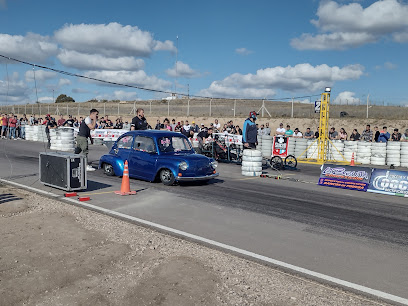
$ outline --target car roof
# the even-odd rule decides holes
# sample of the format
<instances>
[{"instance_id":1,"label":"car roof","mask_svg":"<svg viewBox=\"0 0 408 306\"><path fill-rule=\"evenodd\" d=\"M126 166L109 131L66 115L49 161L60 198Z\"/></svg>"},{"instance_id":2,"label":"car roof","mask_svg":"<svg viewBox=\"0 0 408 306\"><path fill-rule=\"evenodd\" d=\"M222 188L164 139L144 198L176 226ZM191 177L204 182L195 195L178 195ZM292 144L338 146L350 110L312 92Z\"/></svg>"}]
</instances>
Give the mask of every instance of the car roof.
<instances>
[{"instance_id":1,"label":"car roof","mask_svg":"<svg viewBox=\"0 0 408 306\"><path fill-rule=\"evenodd\" d=\"M157 138L166 137L172 137L176 136L181 137L186 137L181 133L168 131L162 130L136 130L125 133L128 135L130 134L135 136L139 135L140 136L148 136Z\"/></svg>"}]
</instances>

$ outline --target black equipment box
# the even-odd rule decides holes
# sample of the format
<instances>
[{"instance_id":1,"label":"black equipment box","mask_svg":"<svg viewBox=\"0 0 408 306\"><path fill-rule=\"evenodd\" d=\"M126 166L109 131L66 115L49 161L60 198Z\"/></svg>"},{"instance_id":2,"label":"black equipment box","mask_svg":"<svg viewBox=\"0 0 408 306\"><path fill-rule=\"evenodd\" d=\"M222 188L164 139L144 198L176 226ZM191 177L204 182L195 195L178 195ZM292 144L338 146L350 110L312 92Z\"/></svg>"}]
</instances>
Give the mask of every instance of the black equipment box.
<instances>
[{"instance_id":1,"label":"black equipment box","mask_svg":"<svg viewBox=\"0 0 408 306\"><path fill-rule=\"evenodd\" d=\"M87 189L86 157L83 155L59 152L41 152L39 156L40 182L46 185L61 189L68 191L79 190Z\"/></svg>"}]
</instances>

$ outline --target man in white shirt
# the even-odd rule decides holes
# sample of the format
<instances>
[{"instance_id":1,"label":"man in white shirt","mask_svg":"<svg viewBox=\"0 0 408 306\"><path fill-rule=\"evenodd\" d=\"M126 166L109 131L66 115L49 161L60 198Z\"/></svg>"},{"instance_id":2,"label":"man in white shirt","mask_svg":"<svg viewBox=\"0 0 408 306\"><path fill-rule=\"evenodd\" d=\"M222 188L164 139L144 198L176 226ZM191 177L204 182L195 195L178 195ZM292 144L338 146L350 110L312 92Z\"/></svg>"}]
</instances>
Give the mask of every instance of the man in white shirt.
<instances>
[{"instance_id":1,"label":"man in white shirt","mask_svg":"<svg viewBox=\"0 0 408 306\"><path fill-rule=\"evenodd\" d=\"M283 126L283 123L280 123L279 127L276 129L276 133L274 134L279 135L285 135L286 130Z\"/></svg>"},{"instance_id":2,"label":"man in white shirt","mask_svg":"<svg viewBox=\"0 0 408 306\"><path fill-rule=\"evenodd\" d=\"M220 122L219 124L218 119L215 119L215 122L213 126L214 129L219 130L220 128Z\"/></svg>"},{"instance_id":3,"label":"man in white shirt","mask_svg":"<svg viewBox=\"0 0 408 306\"><path fill-rule=\"evenodd\" d=\"M183 128L186 132L190 132L189 131L191 127L191 125L190 125L188 120L186 120L184 125Z\"/></svg>"},{"instance_id":4,"label":"man in white shirt","mask_svg":"<svg viewBox=\"0 0 408 306\"><path fill-rule=\"evenodd\" d=\"M298 128L295 128L293 135L294 138L303 138L303 134L300 132Z\"/></svg>"}]
</instances>

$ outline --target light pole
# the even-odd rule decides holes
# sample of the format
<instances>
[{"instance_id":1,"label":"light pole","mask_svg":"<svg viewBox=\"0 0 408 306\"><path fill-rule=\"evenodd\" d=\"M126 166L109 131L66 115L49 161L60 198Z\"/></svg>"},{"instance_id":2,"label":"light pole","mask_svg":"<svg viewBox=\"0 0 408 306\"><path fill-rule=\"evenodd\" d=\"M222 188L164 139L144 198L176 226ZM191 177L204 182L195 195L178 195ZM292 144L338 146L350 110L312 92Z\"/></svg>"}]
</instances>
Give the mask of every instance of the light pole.
<instances>
[{"instance_id":1,"label":"light pole","mask_svg":"<svg viewBox=\"0 0 408 306\"><path fill-rule=\"evenodd\" d=\"M178 69L178 34L176 37L176 59L175 68L176 72L175 81L175 98L177 98L177 85Z\"/></svg>"}]
</instances>

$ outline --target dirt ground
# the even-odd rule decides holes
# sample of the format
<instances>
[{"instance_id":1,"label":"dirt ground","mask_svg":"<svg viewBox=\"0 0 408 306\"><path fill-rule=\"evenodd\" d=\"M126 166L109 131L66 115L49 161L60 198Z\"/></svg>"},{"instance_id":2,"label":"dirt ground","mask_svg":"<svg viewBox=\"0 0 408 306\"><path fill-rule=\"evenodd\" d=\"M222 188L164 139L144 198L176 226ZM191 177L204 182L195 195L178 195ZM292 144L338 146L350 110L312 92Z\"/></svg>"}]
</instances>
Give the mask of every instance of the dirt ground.
<instances>
[{"instance_id":1,"label":"dirt ground","mask_svg":"<svg viewBox=\"0 0 408 306\"><path fill-rule=\"evenodd\" d=\"M0 192L0 305L277 305L379 305L375 301L279 271L263 265L160 233L77 207L39 196L30 192L2 185Z\"/></svg>"}]
</instances>

